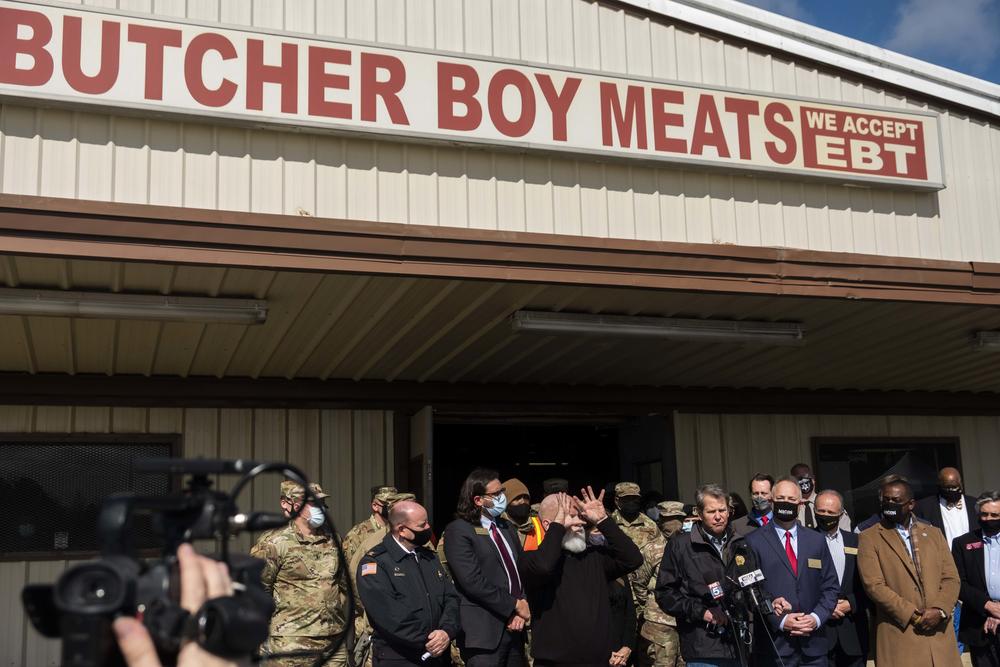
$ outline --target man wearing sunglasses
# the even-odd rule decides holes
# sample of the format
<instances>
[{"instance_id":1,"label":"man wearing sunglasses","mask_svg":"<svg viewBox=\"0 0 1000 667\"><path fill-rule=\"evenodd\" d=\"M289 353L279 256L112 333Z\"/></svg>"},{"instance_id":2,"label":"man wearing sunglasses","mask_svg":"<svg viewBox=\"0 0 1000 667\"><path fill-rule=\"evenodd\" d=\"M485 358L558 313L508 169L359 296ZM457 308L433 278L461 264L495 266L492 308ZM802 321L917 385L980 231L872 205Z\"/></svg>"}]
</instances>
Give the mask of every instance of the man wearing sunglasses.
<instances>
[{"instance_id":1,"label":"man wearing sunglasses","mask_svg":"<svg viewBox=\"0 0 1000 667\"><path fill-rule=\"evenodd\" d=\"M458 641L462 657L467 667L521 667L524 663L524 627L530 616L522 585L518 564L523 552L516 528L503 518L507 505L506 494L496 471L478 467L470 473L460 489L456 513L458 517L448 525L445 531L444 550L456 587L462 599L460 610L462 633Z\"/></svg>"}]
</instances>

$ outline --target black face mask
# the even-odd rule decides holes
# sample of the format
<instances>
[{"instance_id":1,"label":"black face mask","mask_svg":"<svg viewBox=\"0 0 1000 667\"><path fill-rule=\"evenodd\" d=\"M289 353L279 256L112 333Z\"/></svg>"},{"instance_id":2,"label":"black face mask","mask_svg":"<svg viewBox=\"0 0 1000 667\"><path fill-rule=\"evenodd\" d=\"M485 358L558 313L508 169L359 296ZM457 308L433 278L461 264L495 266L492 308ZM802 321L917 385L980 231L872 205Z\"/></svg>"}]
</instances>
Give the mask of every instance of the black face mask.
<instances>
[{"instance_id":1,"label":"black face mask","mask_svg":"<svg viewBox=\"0 0 1000 667\"><path fill-rule=\"evenodd\" d=\"M980 519L980 525L986 535L993 535L1000 531L1000 519Z\"/></svg>"},{"instance_id":2,"label":"black face mask","mask_svg":"<svg viewBox=\"0 0 1000 667\"><path fill-rule=\"evenodd\" d=\"M956 503L963 497L963 489L960 488L956 489L950 489L939 487L939 495L949 503Z\"/></svg>"},{"instance_id":3,"label":"black face mask","mask_svg":"<svg viewBox=\"0 0 1000 667\"><path fill-rule=\"evenodd\" d=\"M835 527L839 525L840 519L840 515L829 516L831 515L823 515L816 513L815 518L817 525L822 531L827 532L831 531Z\"/></svg>"},{"instance_id":4,"label":"black face mask","mask_svg":"<svg viewBox=\"0 0 1000 667\"><path fill-rule=\"evenodd\" d=\"M432 528L429 527L423 530L417 531L407 527L407 528L414 536L408 541L417 546L424 546L429 542L432 535Z\"/></svg>"},{"instance_id":5,"label":"black face mask","mask_svg":"<svg viewBox=\"0 0 1000 667\"><path fill-rule=\"evenodd\" d=\"M639 515L641 510L639 499L633 499L624 499L619 502L619 508L622 515L630 521L634 520Z\"/></svg>"},{"instance_id":6,"label":"black face mask","mask_svg":"<svg viewBox=\"0 0 1000 667\"><path fill-rule=\"evenodd\" d=\"M506 511L511 520L518 524L524 524L530 516L531 508L529 504L518 504L516 505L508 505Z\"/></svg>"},{"instance_id":7,"label":"black face mask","mask_svg":"<svg viewBox=\"0 0 1000 667\"><path fill-rule=\"evenodd\" d=\"M802 493L803 498L809 497L812 493L814 489L814 480L810 478L805 478L798 480L798 484Z\"/></svg>"},{"instance_id":8,"label":"black face mask","mask_svg":"<svg viewBox=\"0 0 1000 667\"><path fill-rule=\"evenodd\" d=\"M793 502L783 501L773 502L773 514L776 519L780 521L791 521L797 518L798 514L798 504Z\"/></svg>"},{"instance_id":9,"label":"black face mask","mask_svg":"<svg viewBox=\"0 0 1000 667\"><path fill-rule=\"evenodd\" d=\"M906 525L909 520L909 513L903 504L884 500L881 504L881 515L884 521L890 524Z\"/></svg>"}]
</instances>

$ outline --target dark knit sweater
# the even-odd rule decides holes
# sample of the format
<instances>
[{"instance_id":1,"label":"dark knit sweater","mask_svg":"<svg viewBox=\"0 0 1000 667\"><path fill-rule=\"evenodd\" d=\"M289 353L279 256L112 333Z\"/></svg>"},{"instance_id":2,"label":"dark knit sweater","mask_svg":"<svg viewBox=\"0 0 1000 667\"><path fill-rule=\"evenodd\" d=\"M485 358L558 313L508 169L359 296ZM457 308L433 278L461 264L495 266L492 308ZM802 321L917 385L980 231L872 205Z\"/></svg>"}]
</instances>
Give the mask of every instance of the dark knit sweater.
<instances>
[{"instance_id":1,"label":"dark knit sweater","mask_svg":"<svg viewBox=\"0 0 1000 667\"><path fill-rule=\"evenodd\" d=\"M551 524L540 547L523 555L519 567L532 615L532 656L543 664L606 667L612 651L620 648L613 637L609 596L609 581L624 576L641 565L642 557L638 548L609 517L598 525L607 540L606 547L590 548L577 555L561 548L566 529L560 524Z\"/></svg>"}]
</instances>

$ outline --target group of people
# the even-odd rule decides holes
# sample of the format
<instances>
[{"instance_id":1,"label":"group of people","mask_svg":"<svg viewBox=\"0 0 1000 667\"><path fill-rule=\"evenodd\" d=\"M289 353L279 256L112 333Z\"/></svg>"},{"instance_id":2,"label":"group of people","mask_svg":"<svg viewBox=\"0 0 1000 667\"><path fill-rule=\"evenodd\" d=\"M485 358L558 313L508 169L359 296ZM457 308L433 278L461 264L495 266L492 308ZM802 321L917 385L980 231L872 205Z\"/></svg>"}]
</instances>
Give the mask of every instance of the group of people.
<instances>
[{"instance_id":1,"label":"group of people","mask_svg":"<svg viewBox=\"0 0 1000 667\"><path fill-rule=\"evenodd\" d=\"M314 502L306 502L302 488L288 481L282 485L281 506L288 515L299 513L286 527L261 535L251 553L267 562L262 577L276 604L266 654L286 654L266 664L309 665L323 648L342 636L341 648L327 664L352 665L589 666L833 666L863 666L872 653L880 666L958 666L963 644L977 667L1000 667L1000 491L966 496L958 470L941 470L937 495L917 501L910 482L896 475L881 480L878 512L853 528L840 492L819 489L808 465L798 464L781 480L759 473L749 481L750 507L740 512L738 498L716 484L701 485L692 506L676 501L645 502L637 483L619 482L608 499L588 487L573 495L565 480L546 480L542 501L534 505L526 484L483 468L470 472L459 493L456 516L437 536L415 496L384 485L372 489L371 516L345 534L342 548L354 589L335 575L340 566L334 538L323 526L323 489L313 484ZM355 615L347 619L347 598L353 594Z\"/></svg>"}]
</instances>

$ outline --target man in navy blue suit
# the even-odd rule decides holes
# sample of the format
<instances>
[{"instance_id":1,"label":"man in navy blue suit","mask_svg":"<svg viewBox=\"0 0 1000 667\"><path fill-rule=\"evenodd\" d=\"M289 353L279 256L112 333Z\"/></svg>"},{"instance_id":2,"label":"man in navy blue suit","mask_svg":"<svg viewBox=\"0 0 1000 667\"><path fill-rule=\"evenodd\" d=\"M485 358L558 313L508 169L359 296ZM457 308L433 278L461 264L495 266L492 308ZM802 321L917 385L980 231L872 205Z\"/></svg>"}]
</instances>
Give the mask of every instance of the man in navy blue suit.
<instances>
[{"instance_id":1,"label":"man in navy blue suit","mask_svg":"<svg viewBox=\"0 0 1000 667\"><path fill-rule=\"evenodd\" d=\"M774 601L775 615L767 617L767 630L773 637L773 643L760 631L753 645L758 665L793 667L825 667L827 663L828 643L826 632L819 630L830 618L837 604L840 588L836 570L823 536L817 532L803 527L797 521L801 491L797 482L789 477L778 482L773 489L774 522L747 535L746 542L754 552L765 579L763 585Z\"/></svg>"}]
</instances>

